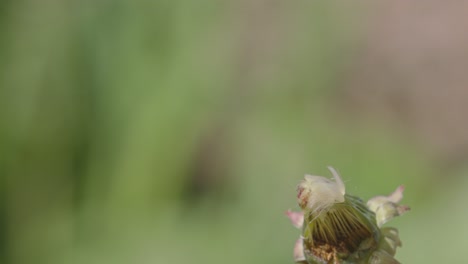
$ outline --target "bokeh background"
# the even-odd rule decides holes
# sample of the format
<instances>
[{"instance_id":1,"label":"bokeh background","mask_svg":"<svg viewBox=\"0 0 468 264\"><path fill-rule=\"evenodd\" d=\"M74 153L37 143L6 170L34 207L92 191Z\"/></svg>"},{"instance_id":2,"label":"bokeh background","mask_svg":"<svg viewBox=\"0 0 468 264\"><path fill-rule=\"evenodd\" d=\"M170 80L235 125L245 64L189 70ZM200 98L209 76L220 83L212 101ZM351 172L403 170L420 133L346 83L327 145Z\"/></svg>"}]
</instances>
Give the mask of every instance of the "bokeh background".
<instances>
[{"instance_id":1,"label":"bokeh background","mask_svg":"<svg viewBox=\"0 0 468 264\"><path fill-rule=\"evenodd\" d=\"M227 263L292 263L292 247L299 233L283 214L286 209L296 209L295 186L305 173L330 176L325 166L332 165L342 174L349 192L367 199L377 194L388 194L401 184L407 186L403 203L412 206L412 212L387 224L399 228L403 244L396 257L403 263L464 263L468 234L467 222L468 154L468 35L466 30L468 3L461 1L280 1L273 0L241 1L53 0L2 0L0 8L0 263L18 264L105 263Z\"/></svg>"}]
</instances>

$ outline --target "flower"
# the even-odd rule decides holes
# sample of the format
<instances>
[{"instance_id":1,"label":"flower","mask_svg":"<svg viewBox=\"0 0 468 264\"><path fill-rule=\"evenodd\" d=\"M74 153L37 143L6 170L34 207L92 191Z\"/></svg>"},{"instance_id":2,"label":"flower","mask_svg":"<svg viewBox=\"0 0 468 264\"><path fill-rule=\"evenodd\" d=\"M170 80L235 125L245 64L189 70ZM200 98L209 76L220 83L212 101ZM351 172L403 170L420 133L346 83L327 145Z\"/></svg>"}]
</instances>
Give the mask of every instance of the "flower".
<instances>
[{"instance_id":1,"label":"flower","mask_svg":"<svg viewBox=\"0 0 468 264\"><path fill-rule=\"evenodd\" d=\"M301 212L293 212L289 210L285 213L295 227L302 229L302 234L296 242L294 249L294 260L297 262L322 264L329 263L339 264L343 263L352 264L390 264L399 262L393 258L396 252L396 248L402 245L396 228L381 228L382 225L391 219L404 213L409 210L408 206L398 204L403 196L403 186L398 187L390 196L378 196L371 199L366 204L358 197L346 194L343 181L337 172L332 167L328 167L333 176L334 180L319 176L306 175L297 188L297 195L298 203L302 210Z\"/></svg>"}]
</instances>

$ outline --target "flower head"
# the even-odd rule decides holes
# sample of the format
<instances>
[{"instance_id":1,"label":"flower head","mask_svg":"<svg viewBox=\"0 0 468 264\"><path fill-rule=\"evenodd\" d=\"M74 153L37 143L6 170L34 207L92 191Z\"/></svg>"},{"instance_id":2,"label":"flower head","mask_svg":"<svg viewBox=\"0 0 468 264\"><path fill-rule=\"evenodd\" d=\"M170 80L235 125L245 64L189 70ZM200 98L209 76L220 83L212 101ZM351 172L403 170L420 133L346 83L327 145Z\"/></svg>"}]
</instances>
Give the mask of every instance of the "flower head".
<instances>
[{"instance_id":1,"label":"flower head","mask_svg":"<svg viewBox=\"0 0 468 264\"><path fill-rule=\"evenodd\" d=\"M402 245L395 228L379 228L388 220L409 210L407 206L397 205L402 198L403 187L401 186L394 192L388 196L378 196L369 200L367 205L359 198L346 193L344 184L340 176L333 168L329 167L335 181L324 177L306 175L297 188L298 203L303 212L296 212L286 211L287 215L295 226L302 229L302 234L294 249L294 258L296 262L315 263L333 263L338 264L342 263L371 264L399 263L393 258L397 247Z\"/></svg>"}]
</instances>

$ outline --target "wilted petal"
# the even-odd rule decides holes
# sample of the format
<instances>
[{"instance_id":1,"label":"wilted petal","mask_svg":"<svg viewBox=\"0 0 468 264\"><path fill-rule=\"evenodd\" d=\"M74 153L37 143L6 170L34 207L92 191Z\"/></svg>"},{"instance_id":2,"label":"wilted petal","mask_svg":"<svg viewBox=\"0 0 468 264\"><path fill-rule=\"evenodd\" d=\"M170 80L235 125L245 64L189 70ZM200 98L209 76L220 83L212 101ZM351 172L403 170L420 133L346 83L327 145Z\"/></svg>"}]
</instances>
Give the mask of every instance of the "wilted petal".
<instances>
[{"instance_id":1,"label":"wilted petal","mask_svg":"<svg viewBox=\"0 0 468 264\"><path fill-rule=\"evenodd\" d=\"M399 203L403 197L404 186L402 185L400 185L393 193L388 196L389 201L396 203Z\"/></svg>"},{"instance_id":2,"label":"wilted petal","mask_svg":"<svg viewBox=\"0 0 468 264\"><path fill-rule=\"evenodd\" d=\"M378 196L371 198L367 203L367 207L368 205L369 209L375 212L378 207L385 203L391 202L394 203L399 203L403 197L404 185L400 185L394 192L388 196Z\"/></svg>"},{"instance_id":3,"label":"wilted petal","mask_svg":"<svg viewBox=\"0 0 468 264\"><path fill-rule=\"evenodd\" d=\"M336 171L331 166L329 168L333 175L335 181L321 176L305 175L304 180L297 186L298 196L298 205L304 210L315 212L318 212L331 206L336 203L340 203L344 202L345 188L343 181Z\"/></svg>"},{"instance_id":4,"label":"wilted petal","mask_svg":"<svg viewBox=\"0 0 468 264\"><path fill-rule=\"evenodd\" d=\"M328 168L332 174L334 178L339 191L340 191L342 195L345 195L345 187L344 183L342 179L338 173L333 167L329 166L328 167Z\"/></svg>"},{"instance_id":5,"label":"wilted petal","mask_svg":"<svg viewBox=\"0 0 468 264\"><path fill-rule=\"evenodd\" d=\"M304 219L304 215L303 212L294 212L290 210L289 210L285 212L285 213L289 219L290 219L292 224L297 228L302 228Z\"/></svg>"},{"instance_id":6,"label":"wilted petal","mask_svg":"<svg viewBox=\"0 0 468 264\"><path fill-rule=\"evenodd\" d=\"M294 255L294 261L297 262L306 261L303 248L303 242L302 238L301 238L297 240L295 244L293 253Z\"/></svg>"},{"instance_id":7,"label":"wilted petal","mask_svg":"<svg viewBox=\"0 0 468 264\"><path fill-rule=\"evenodd\" d=\"M404 186L399 186L393 193L388 196L377 196L369 200L367 203L368 208L376 214L376 219L379 226L381 226L393 218L402 214L410 210L409 206L402 205L397 204L403 197Z\"/></svg>"}]
</instances>

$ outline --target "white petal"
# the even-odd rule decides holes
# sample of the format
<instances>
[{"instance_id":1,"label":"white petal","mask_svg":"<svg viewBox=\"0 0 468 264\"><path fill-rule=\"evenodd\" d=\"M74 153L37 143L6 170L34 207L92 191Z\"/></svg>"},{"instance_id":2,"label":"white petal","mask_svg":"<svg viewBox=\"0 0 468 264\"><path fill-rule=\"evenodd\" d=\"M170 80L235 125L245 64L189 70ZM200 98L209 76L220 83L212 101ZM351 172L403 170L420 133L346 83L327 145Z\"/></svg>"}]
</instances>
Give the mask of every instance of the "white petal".
<instances>
[{"instance_id":1,"label":"white petal","mask_svg":"<svg viewBox=\"0 0 468 264\"><path fill-rule=\"evenodd\" d=\"M402 185L400 185L393 193L388 196L388 199L393 202L395 203L399 203L402 200L403 196L404 186Z\"/></svg>"},{"instance_id":2,"label":"white petal","mask_svg":"<svg viewBox=\"0 0 468 264\"><path fill-rule=\"evenodd\" d=\"M297 240L295 244L293 253L294 259L295 262L299 262L307 260L306 259L304 253L303 245L303 241L302 238L301 238Z\"/></svg>"},{"instance_id":3,"label":"white petal","mask_svg":"<svg viewBox=\"0 0 468 264\"><path fill-rule=\"evenodd\" d=\"M319 176L305 175L304 179L298 186L298 202L302 209L307 209L313 211L319 211L327 208L332 205L336 203L340 203L344 202L344 195L345 191L344 184L339 175L338 176L334 170L335 181L324 177Z\"/></svg>"},{"instance_id":4,"label":"white petal","mask_svg":"<svg viewBox=\"0 0 468 264\"><path fill-rule=\"evenodd\" d=\"M337 183L338 188L342 194L343 195L345 195L345 187L344 183L342 179L338 173L333 167L329 166L328 167L328 168L332 174L334 178L336 183Z\"/></svg>"},{"instance_id":5,"label":"white petal","mask_svg":"<svg viewBox=\"0 0 468 264\"><path fill-rule=\"evenodd\" d=\"M404 186L399 186L393 193L388 196L377 196L369 200L367 203L368 208L376 214L376 218L378 226L381 226L393 218L402 214L410 210L409 206L402 205L397 204L403 197Z\"/></svg>"}]
</instances>

